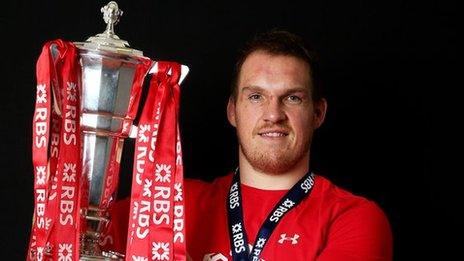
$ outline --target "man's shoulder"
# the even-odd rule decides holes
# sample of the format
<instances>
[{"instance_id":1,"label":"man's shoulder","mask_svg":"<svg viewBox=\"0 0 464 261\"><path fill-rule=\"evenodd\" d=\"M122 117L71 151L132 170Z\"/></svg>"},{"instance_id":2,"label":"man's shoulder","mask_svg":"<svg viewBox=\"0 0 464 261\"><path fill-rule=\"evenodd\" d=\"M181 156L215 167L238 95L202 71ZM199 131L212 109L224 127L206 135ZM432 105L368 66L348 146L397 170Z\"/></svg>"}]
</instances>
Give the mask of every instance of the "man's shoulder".
<instances>
[{"instance_id":1,"label":"man's shoulder","mask_svg":"<svg viewBox=\"0 0 464 261\"><path fill-rule=\"evenodd\" d=\"M336 259L342 259L348 256L363 256L367 257L376 256L381 260L391 260L392 244L392 238L390 225L387 217L381 208L374 202L362 196L356 195L336 185L326 178L317 175L316 183L319 182L319 187L316 185L315 189L316 195L320 199L314 201L321 207L319 208L327 223L328 233L328 243L320 258ZM347 248L345 246L352 246Z\"/></svg>"},{"instance_id":2,"label":"man's shoulder","mask_svg":"<svg viewBox=\"0 0 464 261\"><path fill-rule=\"evenodd\" d=\"M322 197L326 200L335 203L352 202L361 203L369 200L365 197L358 195L354 194L346 189L343 188L337 185L327 178L320 175L316 175L316 184L313 196L316 197Z\"/></svg>"}]
</instances>

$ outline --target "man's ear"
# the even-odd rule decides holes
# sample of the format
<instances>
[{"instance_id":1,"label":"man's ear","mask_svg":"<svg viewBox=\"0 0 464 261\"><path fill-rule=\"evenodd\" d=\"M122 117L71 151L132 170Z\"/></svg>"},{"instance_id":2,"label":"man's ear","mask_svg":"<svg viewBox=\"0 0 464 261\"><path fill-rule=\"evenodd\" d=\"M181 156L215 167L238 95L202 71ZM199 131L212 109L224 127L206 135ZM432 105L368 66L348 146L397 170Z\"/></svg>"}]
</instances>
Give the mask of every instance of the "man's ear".
<instances>
[{"instance_id":1,"label":"man's ear","mask_svg":"<svg viewBox=\"0 0 464 261\"><path fill-rule=\"evenodd\" d=\"M235 99L232 97L230 97L228 101L227 110L227 117L229 121L229 122L232 126L236 127L236 123L235 106Z\"/></svg>"},{"instance_id":2,"label":"man's ear","mask_svg":"<svg viewBox=\"0 0 464 261\"><path fill-rule=\"evenodd\" d=\"M315 101L314 106L314 113L315 115L314 120L314 124L315 128L319 128L323 123L325 119L326 111L327 113L327 106L328 108L327 100L324 98L319 99L321 100Z\"/></svg>"}]
</instances>

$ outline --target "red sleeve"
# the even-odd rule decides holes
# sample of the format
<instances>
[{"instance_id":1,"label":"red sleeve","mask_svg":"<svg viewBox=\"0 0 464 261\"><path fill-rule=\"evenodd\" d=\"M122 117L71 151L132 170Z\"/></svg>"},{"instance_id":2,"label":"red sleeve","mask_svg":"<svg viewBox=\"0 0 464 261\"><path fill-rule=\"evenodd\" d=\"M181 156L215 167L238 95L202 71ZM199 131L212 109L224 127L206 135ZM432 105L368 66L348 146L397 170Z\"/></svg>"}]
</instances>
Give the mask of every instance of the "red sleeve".
<instances>
[{"instance_id":1,"label":"red sleeve","mask_svg":"<svg viewBox=\"0 0 464 261\"><path fill-rule=\"evenodd\" d=\"M386 217L382 210L374 203L366 201L355 207L349 209L342 213L335 219L330 228L326 245L318 257L316 261L336 261L340 260L349 261L387 261L392 260L392 236L390 226Z\"/></svg>"},{"instance_id":2,"label":"red sleeve","mask_svg":"<svg viewBox=\"0 0 464 261\"><path fill-rule=\"evenodd\" d=\"M126 198L115 202L113 206L110 211L111 222L110 222L107 233L101 244L103 250L110 250L115 251L119 253L125 253L127 237L127 233L129 213L130 198Z\"/></svg>"},{"instance_id":3,"label":"red sleeve","mask_svg":"<svg viewBox=\"0 0 464 261\"><path fill-rule=\"evenodd\" d=\"M193 179L184 179L185 195L185 221L186 219L185 227L187 251L193 245L195 241L193 235L196 235L196 231L199 218L203 218L202 212L204 202L201 200L201 195L207 192L208 183L201 181Z\"/></svg>"},{"instance_id":4,"label":"red sleeve","mask_svg":"<svg viewBox=\"0 0 464 261\"><path fill-rule=\"evenodd\" d=\"M103 250L112 250L121 253L125 253L127 237L127 233L129 214L130 197L115 202L110 211L111 221L106 235L101 244ZM191 231L195 227L188 224L196 224L196 219L202 215L196 216L195 213L201 213L198 209L200 203L198 199L200 194L204 192L207 185L207 183L201 181L189 179L184 179L186 211L185 214L189 218L186 218L186 235L188 240L190 235L195 233L189 233L189 227Z\"/></svg>"}]
</instances>

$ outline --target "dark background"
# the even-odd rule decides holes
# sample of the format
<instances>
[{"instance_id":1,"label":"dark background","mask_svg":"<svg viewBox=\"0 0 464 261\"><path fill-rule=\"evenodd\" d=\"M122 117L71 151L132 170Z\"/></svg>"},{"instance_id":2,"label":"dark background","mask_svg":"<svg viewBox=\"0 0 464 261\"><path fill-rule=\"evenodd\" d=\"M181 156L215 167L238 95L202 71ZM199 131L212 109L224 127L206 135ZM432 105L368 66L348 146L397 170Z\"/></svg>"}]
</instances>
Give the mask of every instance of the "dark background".
<instances>
[{"instance_id":1,"label":"dark background","mask_svg":"<svg viewBox=\"0 0 464 261\"><path fill-rule=\"evenodd\" d=\"M454 155L463 155L454 135L462 117L456 116L458 82L457 35L457 6L443 2L375 1L320 1L295 2L179 1L117 1L124 14L116 29L118 35L153 59L178 61L189 66L192 71L182 86L181 125L186 176L210 180L233 169L237 163L237 148L233 129L226 121L225 109L236 49L254 34L277 27L294 32L312 42L319 54L329 107L325 124L317 133L312 149L312 165L315 170L342 187L376 201L386 212L393 228L395 260L454 260L458 255L458 241L462 242L462 214L457 214L463 204L458 199L459 177L463 172L449 151L455 151ZM31 148L31 124L35 92L35 63L44 42L57 38L73 41L81 41L105 29L99 9L107 1L8 1L0 9L1 40L0 135L1 241L1 260L24 260L33 208ZM121 197L127 196L131 171L132 141L127 141L122 172Z\"/></svg>"}]
</instances>

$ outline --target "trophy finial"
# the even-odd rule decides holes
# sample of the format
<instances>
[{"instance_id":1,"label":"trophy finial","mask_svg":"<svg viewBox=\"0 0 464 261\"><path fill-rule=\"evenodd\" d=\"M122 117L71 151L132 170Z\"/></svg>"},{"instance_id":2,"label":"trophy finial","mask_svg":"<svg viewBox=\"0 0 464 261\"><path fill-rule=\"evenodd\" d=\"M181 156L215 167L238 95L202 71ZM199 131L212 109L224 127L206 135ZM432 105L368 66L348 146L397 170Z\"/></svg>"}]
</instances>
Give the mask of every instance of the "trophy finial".
<instances>
[{"instance_id":1,"label":"trophy finial","mask_svg":"<svg viewBox=\"0 0 464 261\"><path fill-rule=\"evenodd\" d=\"M118 23L123 13L124 12L120 9L119 9L118 5L115 1L111 1L105 6L101 8L101 12L103 13L103 18L105 22L107 25L107 27L104 33L108 35L114 35L114 25Z\"/></svg>"},{"instance_id":2,"label":"trophy finial","mask_svg":"<svg viewBox=\"0 0 464 261\"><path fill-rule=\"evenodd\" d=\"M108 4L101 8L101 13L103 13L103 18L107 26L104 32L88 38L85 42L74 42L79 48L94 51L107 51L122 54L126 54L132 56L143 57L143 52L135 49L129 48L128 42L119 38L114 31L114 25L118 23L123 12L115 1L110 1Z\"/></svg>"}]
</instances>

